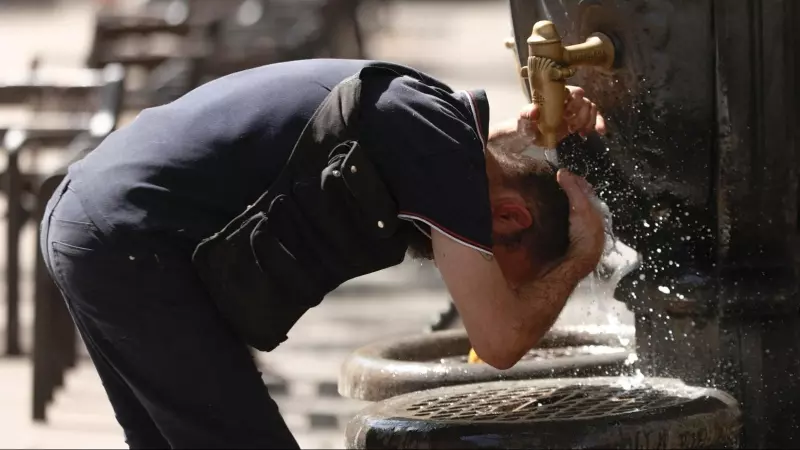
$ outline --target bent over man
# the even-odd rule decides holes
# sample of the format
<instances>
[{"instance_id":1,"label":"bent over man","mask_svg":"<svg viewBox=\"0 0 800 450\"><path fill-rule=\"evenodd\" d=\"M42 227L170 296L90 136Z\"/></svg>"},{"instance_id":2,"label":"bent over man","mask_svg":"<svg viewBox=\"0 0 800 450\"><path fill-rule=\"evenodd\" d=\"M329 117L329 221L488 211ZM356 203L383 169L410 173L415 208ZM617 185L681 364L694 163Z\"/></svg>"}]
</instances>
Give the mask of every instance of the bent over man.
<instances>
[{"instance_id":1,"label":"bent over man","mask_svg":"<svg viewBox=\"0 0 800 450\"><path fill-rule=\"evenodd\" d=\"M528 106L514 123L489 132L489 106L483 91L456 92L438 80L407 67L383 62L344 60L307 60L271 65L233 74L202 86L167 105L145 110L130 124L109 136L98 148L73 166L49 203L41 227L42 252L84 340L131 448L298 448L260 376L247 346L268 352L280 344L296 321L344 281L401 263L407 253L434 260L461 315L474 348L484 361L501 370L513 366L551 326L576 284L596 267L603 247L602 220L586 198L590 188L584 180L519 153L536 142L536 109ZM578 88L571 88L564 133L603 131L603 120Z\"/></svg>"}]
</instances>

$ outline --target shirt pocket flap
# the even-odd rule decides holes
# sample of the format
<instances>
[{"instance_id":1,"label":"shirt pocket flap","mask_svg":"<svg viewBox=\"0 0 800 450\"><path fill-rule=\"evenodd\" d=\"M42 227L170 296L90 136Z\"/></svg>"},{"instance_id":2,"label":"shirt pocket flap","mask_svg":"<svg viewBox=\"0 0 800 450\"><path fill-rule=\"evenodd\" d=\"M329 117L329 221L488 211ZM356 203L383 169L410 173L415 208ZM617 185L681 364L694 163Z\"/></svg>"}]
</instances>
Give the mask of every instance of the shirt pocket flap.
<instances>
[{"instance_id":1,"label":"shirt pocket flap","mask_svg":"<svg viewBox=\"0 0 800 450\"><path fill-rule=\"evenodd\" d=\"M355 199L369 227L373 230L376 236L383 238L388 238L395 234L399 225L399 220L397 216L398 209L395 201L373 164L369 160L364 149L356 141L348 143L351 147L344 160L341 167L342 176L348 189Z\"/></svg>"}]
</instances>

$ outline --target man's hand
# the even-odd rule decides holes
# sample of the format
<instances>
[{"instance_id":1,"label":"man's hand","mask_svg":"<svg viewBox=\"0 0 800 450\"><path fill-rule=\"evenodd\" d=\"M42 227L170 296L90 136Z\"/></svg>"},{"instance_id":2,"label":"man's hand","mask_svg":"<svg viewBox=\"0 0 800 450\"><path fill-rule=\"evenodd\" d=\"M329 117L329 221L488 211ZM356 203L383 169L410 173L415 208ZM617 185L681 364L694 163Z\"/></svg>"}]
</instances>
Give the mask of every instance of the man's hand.
<instances>
[{"instance_id":1,"label":"man's hand","mask_svg":"<svg viewBox=\"0 0 800 450\"><path fill-rule=\"evenodd\" d=\"M570 226L570 246L564 262L570 262L581 274L581 278L586 276L594 270L598 264L604 248L605 235L602 216L591 200L592 187L586 180L569 172L563 168L557 172L557 180L569 199L570 207L570 214L569 218Z\"/></svg>"},{"instance_id":2,"label":"man's hand","mask_svg":"<svg viewBox=\"0 0 800 450\"><path fill-rule=\"evenodd\" d=\"M566 86L569 91L564 110L564 119L558 133L558 141L562 140L570 134L577 133L584 137L594 131L602 135L606 133L606 126L604 118L599 114L596 104L584 97L585 93L582 88L574 86ZM539 108L534 104L529 104L521 111L517 125L517 131L533 139L534 143L539 143L540 133L537 125L539 114Z\"/></svg>"},{"instance_id":3,"label":"man's hand","mask_svg":"<svg viewBox=\"0 0 800 450\"><path fill-rule=\"evenodd\" d=\"M539 108L533 104L529 104L522 109L518 118L494 126L489 135L489 145L501 147L507 152L514 153L521 153L528 149L531 144L541 145L541 134L538 129ZM594 131L602 135L606 134L606 124L604 118L599 113L595 104L585 97L583 89L573 86L566 86L570 93L566 100L563 123L558 135L559 142L572 133L579 133L582 137Z\"/></svg>"}]
</instances>

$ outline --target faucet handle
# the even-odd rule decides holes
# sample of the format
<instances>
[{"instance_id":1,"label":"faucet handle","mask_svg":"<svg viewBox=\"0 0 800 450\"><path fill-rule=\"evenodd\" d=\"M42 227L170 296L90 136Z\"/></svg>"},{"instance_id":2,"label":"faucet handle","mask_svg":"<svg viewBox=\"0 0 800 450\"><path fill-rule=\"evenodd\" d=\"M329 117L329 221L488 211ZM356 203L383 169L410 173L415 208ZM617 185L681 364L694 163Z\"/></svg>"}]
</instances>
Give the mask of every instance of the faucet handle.
<instances>
[{"instance_id":1,"label":"faucet handle","mask_svg":"<svg viewBox=\"0 0 800 450\"><path fill-rule=\"evenodd\" d=\"M558 66L551 68L550 74L552 81L560 81L565 80L575 75L578 69L574 67L568 67Z\"/></svg>"},{"instance_id":2,"label":"faucet handle","mask_svg":"<svg viewBox=\"0 0 800 450\"><path fill-rule=\"evenodd\" d=\"M557 63L562 64L566 63L565 58L565 49L562 43L562 39L555 26L551 21L543 20L535 23L530 36L527 40L529 56L537 56L550 59Z\"/></svg>"},{"instance_id":3,"label":"faucet handle","mask_svg":"<svg viewBox=\"0 0 800 450\"><path fill-rule=\"evenodd\" d=\"M530 36L527 40L528 50L527 66L520 68L520 76L528 82L533 103L541 107L538 126L542 136L543 147L553 150L557 145L557 133L562 125L565 102L569 94L566 88L566 79L574 75L578 66L591 66L609 68L613 66L615 49L613 43L609 37L601 33L595 33L582 43L565 47L555 25L550 21L543 20L535 23Z\"/></svg>"},{"instance_id":4,"label":"faucet handle","mask_svg":"<svg viewBox=\"0 0 800 450\"><path fill-rule=\"evenodd\" d=\"M553 22L544 20L535 23L530 36L527 41L527 43L537 45L551 43L561 43L561 37L557 30L557 29Z\"/></svg>"}]
</instances>

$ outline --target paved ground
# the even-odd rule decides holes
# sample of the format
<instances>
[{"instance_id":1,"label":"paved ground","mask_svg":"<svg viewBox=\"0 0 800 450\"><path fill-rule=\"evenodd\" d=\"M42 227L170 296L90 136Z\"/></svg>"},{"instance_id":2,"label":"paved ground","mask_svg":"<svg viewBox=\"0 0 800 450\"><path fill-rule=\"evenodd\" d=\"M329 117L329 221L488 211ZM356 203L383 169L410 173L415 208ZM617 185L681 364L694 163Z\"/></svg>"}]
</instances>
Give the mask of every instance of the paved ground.
<instances>
[{"instance_id":1,"label":"paved ground","mask_svg":"<svg viewBox=\"0 0 800 450\"><path fill-rule=\"evenodd\" d=\"M337 396L334 388L342 360L353 349L381 337L418 333L448 301L437 274L429 266L408 262L397 268L350 282L300 321L285 344L271 354L259 356L270 370L270 386L303 448L342 448L342 425L363 404ZM372 57L408 63L442 78L456 88L486 88L491 102L493 123L514 115L524 100L516 77L513 56L502 44L509 32L508 14L505 0L478 2L393 2L379 36L371 44ZM125 448L121 433L92 366L85 361L72 371L50 410L50 420L46 426L34 425L29 421L31 368L27 359L0 359L0 448ZM86 0L52 0L61 7L56 12L36 13L30 8L0 8L0 52L3 56L4 72L24 68L30 55L38 51L65 64L78 64L90 39ZM565 323L606 322L609 316L630 324L630 317L598 287L586 285L574 297L560 320ZM30 301L33 232L30 228L25 234L23 257L25 282L23 288L26 347L29 343L31 315ZM40 39L43 34L62 35L64 39ZM5 248L0 248L0 261L4 261Z\"/></svg>"}]
</instances>

